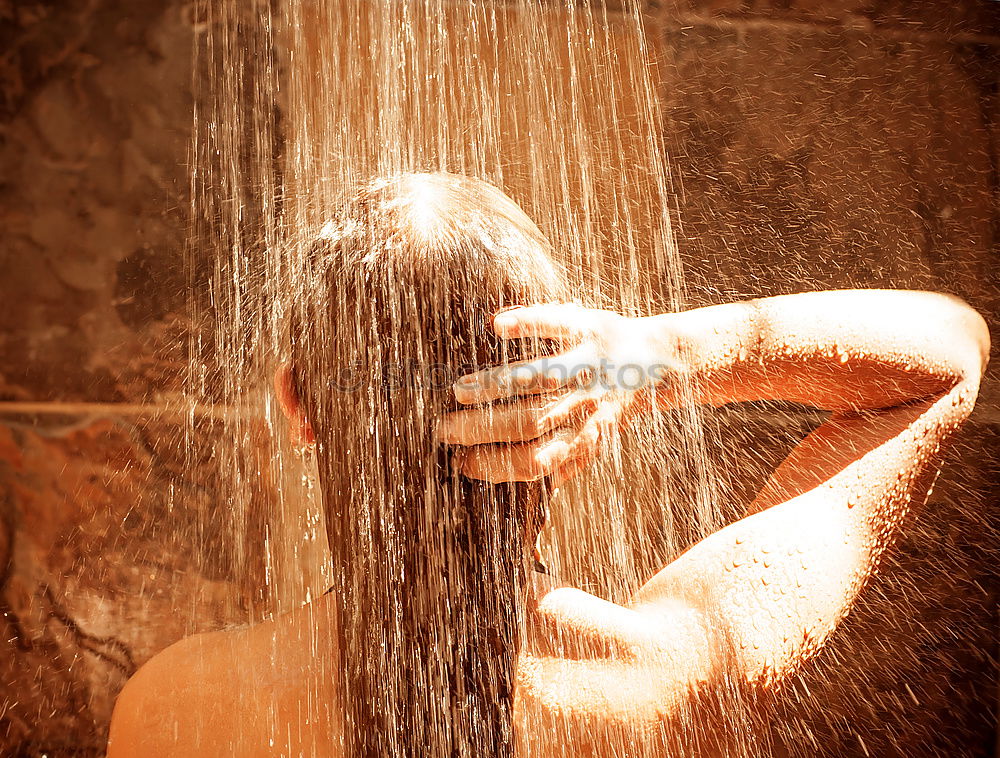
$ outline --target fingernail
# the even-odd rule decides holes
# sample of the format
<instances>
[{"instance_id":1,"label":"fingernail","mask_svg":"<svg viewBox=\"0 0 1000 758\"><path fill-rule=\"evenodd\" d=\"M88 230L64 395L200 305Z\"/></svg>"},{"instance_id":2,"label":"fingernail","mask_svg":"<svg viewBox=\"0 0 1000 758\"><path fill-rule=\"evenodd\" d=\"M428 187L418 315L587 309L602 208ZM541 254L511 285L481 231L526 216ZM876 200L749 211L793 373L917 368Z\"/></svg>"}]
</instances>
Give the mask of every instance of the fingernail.
<instances>
[{"instance_id":1,"label":"fingernail","mask_svg":"<svg viewBox=\"0 0 1000 758\"><path fill-rule=\"evenodd\" d=\"M535 424L535 430L539 436L549 433L555 425L551 416L549 415L545 415L538 419Z\"/></svg>"},{"instance_id":2,"label":"fingernail","mask_svg":"<svg viewBox=\"0 0 1000 758\"><path fill-rule=\"evenodd\" d=\"M567 451L566 446L557 444L549 447L536 454L536 462L545 469L549 469L566 456Z\"/></svg>"},{"instance_id":3,"label":"fingernail","mask_svg":"<svg viewBox=\"0 0 1000 758\"><path fill-rule=\"evenodd\" d=\"M505 313L500 313L495 316L494 321L494 325L495 329L508 329L517 325L517 318L511 314Z\"/></svg>"}]
</instances>

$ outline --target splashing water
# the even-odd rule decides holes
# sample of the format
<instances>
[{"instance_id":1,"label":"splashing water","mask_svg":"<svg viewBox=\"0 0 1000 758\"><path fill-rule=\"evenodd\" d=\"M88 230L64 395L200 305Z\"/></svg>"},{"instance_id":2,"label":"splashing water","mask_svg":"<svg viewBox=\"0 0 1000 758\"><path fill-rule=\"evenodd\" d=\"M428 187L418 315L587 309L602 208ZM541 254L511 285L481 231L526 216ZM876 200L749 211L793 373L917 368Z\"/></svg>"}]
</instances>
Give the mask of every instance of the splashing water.
<instances>
[{"instance_id":1,"label":"splashing water","mask_svg":"<svg viewBox=\"0 0 1000 758\"><path fill-rule=\"evenodd\" d=\"M269 390L270 374L287 353L287 326L299 303L314 296L304 272L308 250L320 231L366 181L411 172L449 172L487 180L515 200L550 239L575 298L632 314L680 309L686 300L670 219L671 187L658 114L657 77L639 7L631 2L618 9L576 2L447 2L440 0L241 1L223 0L204 7L205 29L198 50L197 108L192 173L194 232L188 260L193 281L191 306L207 325L193 343L189 398L193 409L224 408L227 434L213 448L225 474L218 488L219 528L234 531L232 562L242 567L251 604L248 621L298 606L338 583L330 567L324 511L314 454L291 446ZM613 601L624 602L639 585L685 547L732 518L719 507L698 411L689 409L649 420L623 440L620 451L556 495L542 539L545 558L560 579ZM379 480L386 490L402 488L406 475L387 466L383 450L356 450L362 471L389 469ZM254 545L246 525L264 522L265 546ZM418 422L415 418L396 419L401 428ZM374 503L388 496L364 491ZM375 551L359 537L358 551ZM352 328L363 340L364 324Z\"/></svg>"}]
</instances>

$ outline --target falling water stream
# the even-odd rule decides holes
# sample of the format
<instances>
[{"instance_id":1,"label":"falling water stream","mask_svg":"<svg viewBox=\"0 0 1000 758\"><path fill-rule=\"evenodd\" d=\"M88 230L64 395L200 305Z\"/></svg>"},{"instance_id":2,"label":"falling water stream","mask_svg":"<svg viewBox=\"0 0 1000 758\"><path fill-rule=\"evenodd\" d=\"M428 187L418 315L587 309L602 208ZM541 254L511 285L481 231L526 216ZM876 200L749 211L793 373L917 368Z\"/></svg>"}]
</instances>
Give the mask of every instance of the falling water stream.
<instances>
[{"instance_id":1,"label":"falling water stream","mask_svg":"<svg viewBox=\"0 0 1000 758\"><path fill-rule=\"evenodd\" d=\"M206 327L194 338L188 384L192 433L207 408L224 409L225 433L217 436L213 452L222 473L216 526L234 533L231 561L247 578L248 622L296 607L322 593L332 582L314 453L291 443L269 386L274 367L288 356L287 319L303 292L302 255L325 222L368 180L412 171L445 171L485 179L513 197L550 240L580 302L638 315L682 308L687 302L671 223L672 191L667 155L661 140L657 71L640 6L563 1L439 0L219 0L202 7L204 30L198 48L192 183L194 229L187 262L193 283L191 307ZM622 442L622 451L558 492L542 537L542 555L559 579L613 601L624 601L648 577L695 540L715 530L733 515L720 511L698 411L690 407L648 420ZM240 531L263 523L264 549Z\"/></svg>"}]
</instances>

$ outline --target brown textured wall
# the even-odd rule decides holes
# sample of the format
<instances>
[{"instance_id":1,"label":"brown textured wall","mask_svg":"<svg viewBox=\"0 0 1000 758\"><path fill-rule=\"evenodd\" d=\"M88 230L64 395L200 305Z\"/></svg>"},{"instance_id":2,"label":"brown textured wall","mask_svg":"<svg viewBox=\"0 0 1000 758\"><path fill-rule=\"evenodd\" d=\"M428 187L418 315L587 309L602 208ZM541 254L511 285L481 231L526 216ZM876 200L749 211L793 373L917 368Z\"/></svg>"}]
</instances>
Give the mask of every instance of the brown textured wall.
<instances>
[{"instance_id":1,"label":"brown textured wall","mask_svg":"<svg viewBox=\"0 0 1000 758\"><path fill-rule=\"evenodd\" d=\"M248 618L254 595L237 591L237 569L248 563L241 545L233 543L232 515L214 510L220 474L205 447L185 444L189 428L181 414L146 411L139 405L165 406L179 392L186 367L188 322L182 257L188 230L188 156L192 119L192 4L170 0L66 0L44 2L0 1L0 470L0 756L101 756L114 698L129 674L157 650L192 631ZM222 423L206 417L192 432L202 443L222 433Z\"/></svg>"},{"instance_id":2,"label":"brown textured wall","mask_svg":"<svg viewBox=\"0 0 1000 758\"><path fill-rule=\"evenodd\" d=\"M0 0L0 400L23 404L0 415L0 755L100 755L113 697L135 665L184 633L249 617L254 596L239 590L244 545L216 541L233 531L211 501L219 472L186 441L183 418L127 407L137 403L166 403L180 390L188 328L181 257L187 232L187 156L191 118L192 4L178 0ZM883 0L658 0L649 15L659 27L666 135L677 194L680 245L694 303L831 286L927 287L955 292L989 314L994 329L1000 313L998 179L1000 32L995 1ZM997 550L1000 467L1000 407L995 360L984 398L931 501L834 643L784 698L776 753L841 756L989 756L995 739ZM773 461L809 424L761 408L713 415L718 462L733 472L732 496L743 497L760 475L753 461ZM206 440L225 432L224 423L204 418L196 433ZM29 413L31 403L70 403L58 415Z\"/></svg>"},{"instance_id":3,"label":"brown textured wall","mask_svg":"<svg viewBox=\"0 0 1000 758\"><path fill-rule=\"evenodd\" d=\"M5 2L0 7L2 27L0 193L3 210L2 247L5 297L0 305L0 392L5 399L40 400L137 401L174 387L179 365L172 317L183 302L183 275L178 263L186 233L186 155L191 123L191 27L182 21L182 4L158 0L101 2Z\"/></svg>"}]
</instances>

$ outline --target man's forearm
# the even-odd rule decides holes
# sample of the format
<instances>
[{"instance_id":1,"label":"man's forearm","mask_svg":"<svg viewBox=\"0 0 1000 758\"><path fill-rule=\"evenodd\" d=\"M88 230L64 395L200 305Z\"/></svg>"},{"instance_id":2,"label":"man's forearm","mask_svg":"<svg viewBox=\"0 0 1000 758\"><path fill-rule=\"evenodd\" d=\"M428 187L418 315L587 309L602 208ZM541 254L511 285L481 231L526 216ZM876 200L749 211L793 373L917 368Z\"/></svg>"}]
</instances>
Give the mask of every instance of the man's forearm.
<instances>
[{"instance_id":1,"label":"man's forearm","mask_svg":"<svg viewBox=\"0 0 1000 758\"><path fill-rule=\"evenodd\" d=\"M781 398L837 412L892 407L911 400L939 395L969 376L979 376L988 351L988 334L982 318L963 303L948 296L924 292L861 290L807 293L709 307L647 319L647 326L664 355L680 353L691 374L698 403L713 404Z\"/></svg>"}]
</instances>

